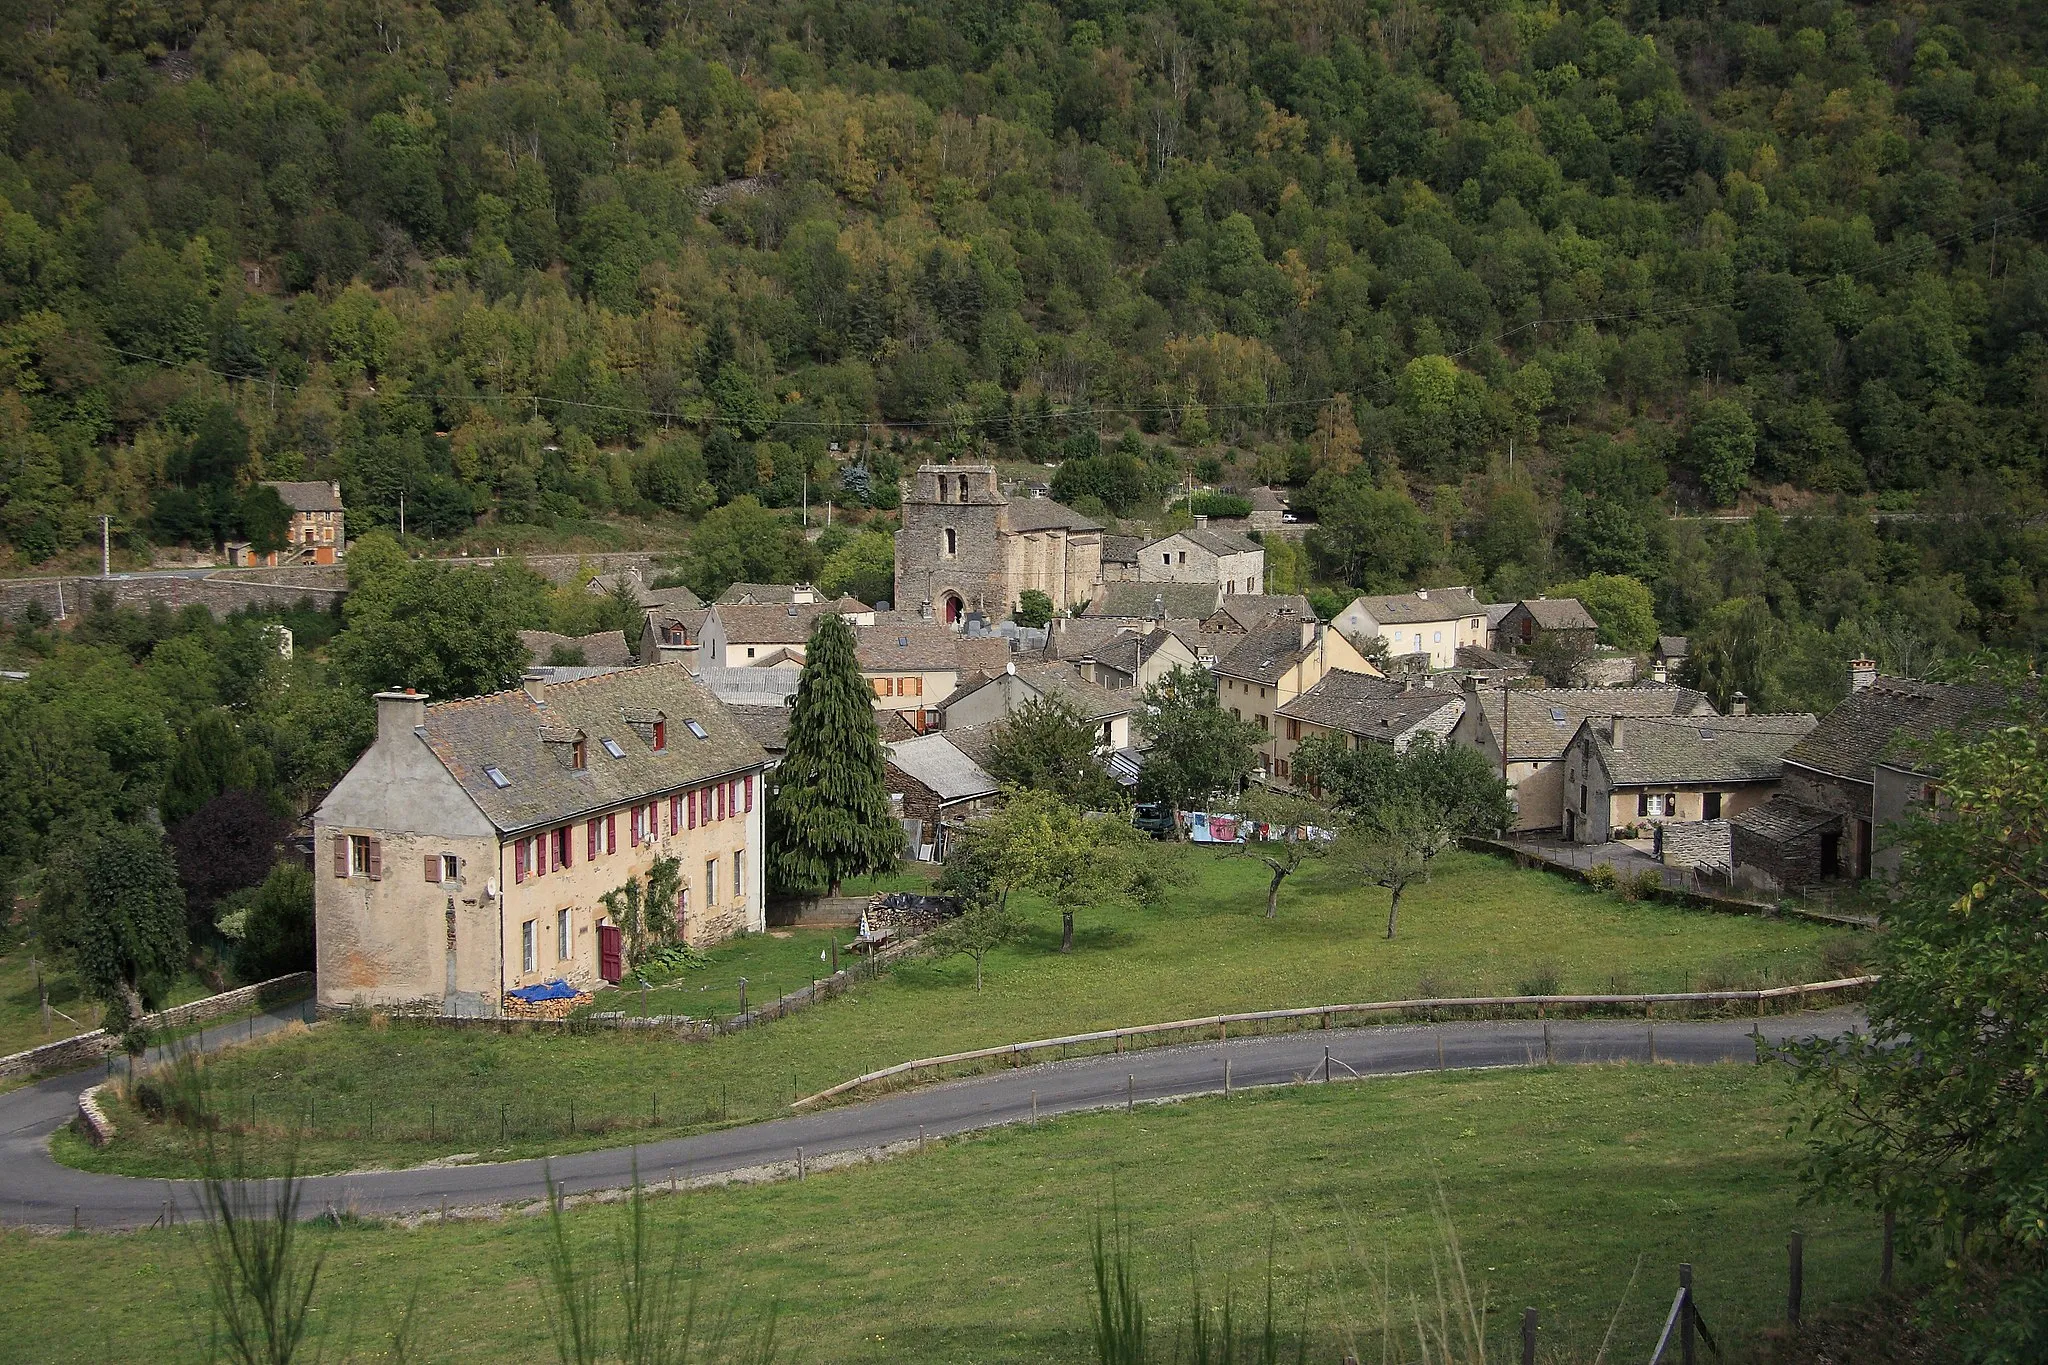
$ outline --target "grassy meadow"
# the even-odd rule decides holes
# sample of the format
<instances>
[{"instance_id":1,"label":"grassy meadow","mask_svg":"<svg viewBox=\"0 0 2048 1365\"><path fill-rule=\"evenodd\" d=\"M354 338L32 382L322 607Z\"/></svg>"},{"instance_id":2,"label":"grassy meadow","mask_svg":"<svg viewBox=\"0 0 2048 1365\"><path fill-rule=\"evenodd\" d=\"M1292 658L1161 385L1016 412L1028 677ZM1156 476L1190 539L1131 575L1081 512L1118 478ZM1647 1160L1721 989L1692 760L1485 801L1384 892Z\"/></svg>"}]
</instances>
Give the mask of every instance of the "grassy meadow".
<instances>
[{"instance_id":1,"label":"grassy meadow","mask_svg":"<svg viewBox=\"0 0 2048 1365\"><path fill-rule=\"evenodd\" d=\"M301 1169L324 1171L413 1163L464 1151L492 1158L538 1155L661 1137L783 1112L790 1100L871 1068L923 1055L1112 1026L1239 1010L1415 996L1585 990L1654 991L1783 983L1841 974L1861 948L1859 935L1796 922L1634 902L1478 854L1447 854L1435 879L1405 896L1401 937L1383 940L1384 892L1347 885L1333 870L1315 864L1288 884L1277 920L1263 918L1265 870L1257 863L1192 848L1178 852L1190 875L1159 907L1083 911L1073 955L1058 954L1058 915L1028 902L1029 936L989 958L986 990L975 992L971 960L914 960L817 1008L706 1044L650 1034L503 1035L376 1021L330 1023L217 1056L206 1068L227 1120L252 1129L257 1146L296 1139ZM80 1165L152 1176L188 1169L182 1131L117 1113L121 1136L104 1151L65 1150ZM740 957L755 950L815 962L816 947L795 938L731 944L671 989L736 981Z\"/></svg>"},{"instance_id":2,"label":"grassy meadow","mask_svg":"<svg viewBox=\"0 0 2048 1365\"><path fill-rule=\"evenodd\" d=\"M1437 1207L1449 1212L1469 1279L1489 1308L1489 1358L1506 1359L1522 1307L1540 1309L1546 1365L1592 1361L1612 1319L1610 1361L1643 1360L1668 1307L1679 1261L1695 1264L1702 1312L1726 1350L1782 1314L1785 1238L1794 1227L1807 1233L1807 1307L1816 1314L1870 1292L1877 1273L1877 1224L1867 1213L1800 1206L1789 1094L1776 1068L1624 1065L1422 1075L1324 1087L1299 1087L1067 1118L958 1139L921 1153L769 1186L715 1188L649 1201L663 1254L674 1237L707 1267L706 1293L777 1310L783 1361L1090 1362L1090 1222L1113 1198L1130 1223L1154 1334L1170 1339L1197 1264L1213 1301L1229 1279L1245 1303L1262 1295L1269 1241L1286 1328L1307 1319L1312 1360L1415 1361L1414 1314L1435 1315L1432 1263L1446 1253ZM313 1234L326 1253L314 1320L330 1333L323 1359L385 1359L382 1333L416 1294L415 1360L549 1359L542 1220L515 1211L495 1219L404 1227L352 1222ZM206 1304L194 1236L184 1229L123 1235L0 1236L1 1316L13 1360L204 1360ZM594 1204L567 1213L574 1242L609 1290L619 1207Z\"/></svg>"}]
</instances>

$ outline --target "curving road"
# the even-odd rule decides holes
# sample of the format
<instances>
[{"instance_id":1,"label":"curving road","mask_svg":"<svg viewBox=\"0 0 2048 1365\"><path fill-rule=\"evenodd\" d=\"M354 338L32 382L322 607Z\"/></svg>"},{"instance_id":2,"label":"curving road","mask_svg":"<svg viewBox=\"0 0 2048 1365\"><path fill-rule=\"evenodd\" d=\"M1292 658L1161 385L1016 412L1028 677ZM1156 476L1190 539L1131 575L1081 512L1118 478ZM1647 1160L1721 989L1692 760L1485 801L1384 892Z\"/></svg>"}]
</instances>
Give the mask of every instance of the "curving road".
<instances>
[{"instance_id":1,"label":"curving road","mask_svg":"<svg viewBox=\"0 0 2048 1365\"><path fill-rule=\"evenodd\" d=\"M1838 1035L1862 1027L1859 1012L1841 1010L1767 1019L1645 1023L1615 1020L1531 1021L1371 1027L1248 1038L1056 1062L944 1083L856 1104L641 1146L574 1153L552 1159L554 1179L570 1195L616 1189L629 1183L635 1164L649 1182L753 1171L793 1175L799 1147L806 1163L916 1145L921 1140L1061 1114L1219 1093L1228 1067L1232 1089L1321 1081L1327 1051L1333 1080L1427 1071L1531 1065L1549 1057L1556 1062L1652 1061L1695 1063L1754 1060L1753 1022L1767 1041ZM201 1207L193 1183L92 1174L61 1166L48 1154L48 1136L71 1117L83 1076L56 1077L0 1097L0 1223L44 1227L129 1228L151 1224L171 1202L190 1217ZM530 1160L307 1178L300 1207L309 1218L332 1207L370 1214L402 1214L525 1203L544 1196L543 1162ZM292 1006L276 1014L208 1033L201 1044L208 1046L280 1026L299 1014Z\"/></svg>"}]
</instances>

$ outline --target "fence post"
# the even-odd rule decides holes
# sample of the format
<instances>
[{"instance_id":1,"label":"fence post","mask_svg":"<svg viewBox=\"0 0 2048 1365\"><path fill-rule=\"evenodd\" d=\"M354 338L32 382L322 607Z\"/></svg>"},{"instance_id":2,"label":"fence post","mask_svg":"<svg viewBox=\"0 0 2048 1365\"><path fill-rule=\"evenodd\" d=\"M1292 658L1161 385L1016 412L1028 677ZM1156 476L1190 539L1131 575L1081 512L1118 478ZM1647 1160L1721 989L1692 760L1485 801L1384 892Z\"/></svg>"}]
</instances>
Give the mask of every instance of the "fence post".
<instances>
[{"instance_id":1,"label":"fence post","mask_svg":"<svg viewBox=\"0 0 2048 1365\"><path fill-rule=\"evenodd\" d=\"M1134 1096L1135 1076L1133 1072L1127 1076L1127 1113L1134 1112Z\"/></svg>"},{"instance_id":2,"label":"fence post","mask_svg":"<svg viewBox=\"0 0 2048 1365\"><path fill-rule=\"evenodd\" d=\"M1031 1105L1031 1125L1035 1127L1038 1121L1038 1103L1036 1090L1030 1091Z\"/></svg>"},{"instance_id":3,"label":"fence post","mask_svg":"<svg viewBox=\"0 0 2048 1365\"><path fill-rule=\"evenodd\" d=\"M1650 1023L1647 1030L1648 1038L1648 1061L1654 1064L1657 1060L1656 1041L1654 1023Z\"/></svg>"},{"instance_id":4,"label":"fence post","mask_svg":"<svg viewBox=\"0 0 2048 1365\"><path fill-rule=\"evenodd\" d=\"M1527 1307L1524 1312L1521 1326L1522 1340L1521 1365L1536 1365L1536 1349L1538 1326L1538 1311L1533 1307Z\"/></svg>"},{"instance_id":5,"label":"fence post","mask_svg":"<svg viewBox=\"0 0 2048 1365\"><path fill-rule=\"evenodd\" d=\"M1883 1234L1880 1273L1880 1287L1888 1290L1892 1285L1894 1254L1894 1213L1888 1209L1883 1216Z\"/></svg>"},{"instance_id":6,"label":"fence post","mask_svg":"<svg viewBox=\"0 0 2048 1365\"><path fill-rule=\"evenodd\" d=\"M1554 1063L1554 1057L1551 1032L1549 1021L1544 1022L1543 1036L1545 1048L1545 1062L1547 1066Z\"/></svg>"},{"instance_id":7,"label":"fence post","mask_svg":"<svg viewBox=\"0 0 2048 1365\"><path fill-rule=\"evenodd\" d=\"M1331 1055L1329 1046L1325 1046L1323 1064L1323 1083L1327 1085L1331 1079Z\"/></svg>"},{"instance_id":8,"label":"fence post","mask_svg":"<svg viewBox=\"0 0 2048 1365\"><path fill-rule=\"evenodd\" d=\"M1682 1299L1680 1320L1681 1365L1696 1365L1695 1318L1692 1265L1688 1263L1681 1263L1679 1270Z\"/></svg>"},{"instance_id":9,"label":"fence post","mask_svg":"<svg viewBox=\"0 0 2048 1365\"><path fill-rule=\"evenodd\" d=\"M1231 1059L1226 1057L1224 1061L1224 1096L1227 1100L1231 1094Z\"/></svg>"},{"instance_id":10,"label":"fence post","mask_svg":"<svg viewBox=\"0 0 2048 1365\"><path fill-rule=\"evenodd\" d=\"M1789 1271L1786 1319L1789 1326L1797 1328L1800 1324L1803 1294L1803 1234L1796 1230L1791 1233L1788 1247Z\"/></svg>"}]
</instances>

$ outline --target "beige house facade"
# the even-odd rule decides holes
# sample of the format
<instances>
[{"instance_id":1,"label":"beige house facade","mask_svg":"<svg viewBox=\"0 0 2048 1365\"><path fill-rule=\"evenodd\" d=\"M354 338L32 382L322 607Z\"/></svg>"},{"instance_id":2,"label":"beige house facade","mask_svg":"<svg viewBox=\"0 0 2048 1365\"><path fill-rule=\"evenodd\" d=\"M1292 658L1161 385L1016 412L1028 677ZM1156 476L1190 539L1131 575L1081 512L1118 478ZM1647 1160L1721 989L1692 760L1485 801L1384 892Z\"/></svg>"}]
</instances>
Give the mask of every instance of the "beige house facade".
<instances>
[{"instance_id":1,"label":"beige house facade","mask_svg":"<svg viewBox=\"0 0 2048 1365\"><path fill-rule=\"evenodd\" d=\"M1345 607L1330 623L1337 631L1352 640L1368 645L1375 637L1387 639L1389 656L1426 655L1431 669L1447 669L1456 666L1459 647L1484 647L1489 644L1486 609L1466 587L1419 589L1405 594L1359 597Z\"/></svg>"},{"instance_id":2,"label":"beige house facade","mask_svg":"<svg viewBox=\"0 0 2048 1365\"><path fill-rule=\"evenodd\" d=\"M701 945L765 927L763 872L766 752L713 695L675 663L553 684L531 677L523 689L437 705L414 693L379 693L377 738L314 813L316 946L319 1006L489 1017L502 1012L506 991L560 980L587 991L604 979L607 912L600 899L669 857L678 863L680 887L674 913L681 939Z\"/></svg>"},{"instance_id":3,"label":"beige house facade","mask_svg":"<svg viewBox=\"0 0 2048 1365\"><path fill-rule=\"evenodd\" d=\"M1218 681L1218 704L1234 716L1257 724L1263 735L1258 761L1262 773L1283 783L1289 781L1294 743L1282 738L1284 726L1280 710L1316 686L1334 669L1377 678L1379 672L1344 636L1325 628L1321 622L1286 614L1270 617L1241 636L1229 637L1230 647L1219 655L1213 671Z\"/></svg>"}]
</instances>

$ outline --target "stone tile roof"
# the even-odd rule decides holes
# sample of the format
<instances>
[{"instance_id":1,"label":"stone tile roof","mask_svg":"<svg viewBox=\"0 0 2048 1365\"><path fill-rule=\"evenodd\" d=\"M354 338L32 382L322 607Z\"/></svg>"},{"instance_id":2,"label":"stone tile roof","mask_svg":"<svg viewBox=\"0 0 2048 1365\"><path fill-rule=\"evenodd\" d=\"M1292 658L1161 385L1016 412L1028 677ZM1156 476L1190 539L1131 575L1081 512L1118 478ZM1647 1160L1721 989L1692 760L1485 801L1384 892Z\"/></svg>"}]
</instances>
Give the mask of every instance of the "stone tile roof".
<instances>
[{"instance_id":1,"label":"stone tile roof","mask_svg":"<svg viewBox=\"0 0 2048 1365\"><path fill-rule=\"evenodd\" d=\"M1104 591L1089 603L1084 615L1133 618L1143 620L1204 618L1215 612L1222 597L1222 585L1209 583L1143 582L1126 580L1104 584Z\"/></svg>"},{"instance_id":2,"label":"stone tile roof","mask_svg":"<svg viewBox=\"0 0 2048 1365\"><path fill-rule=\"evenodd\" d=\"M1100 721L1131 713L1136 707L1136 702L1129 697L1082 678L1074 666L1065 662L1019 663L1015 675L1040 694L1055 697L1069 705L1088 721Z\"/></svg>"},{"instance_id":3,"label":"stone tile roof","mask_svg":"<svg viewBox=\"0 0 2048 1365\"><path fill-rule=\"evenodd\" d=\"M546 664L556 647L581 650L585 666L625 665L634 662L622 631L605 631L574 637L545 631L523 630L518 634L527 651L529 664Z\"/></svg>"},{"instance_id":4,"label":"stone tile roof","mask_svg":"<svg viewBox=\"0 0 2048 1365\"><path fill-rule=\"evenodd\" d=\"M706 780L751 771L768 761L763 747L715 696L677 663L621 670L590 679L547 686L543 703L536 703L523 689L426 706L422 733L428 746L490 821L503 833L528 830L660 795ZM573 770L570 739L579 733L586 739L586 768ZM651 717L664 718L666 750L653 751ZM618 743L624 757L612 759L601 743L608 738ZM508 780L502 789L486 773L494 767ZM707 734L700 741L688 726L694 720Z\"/></svg>"},{"instance_id":5,"label":"stone tile roof","mask_svg":"<svg viewBox=\"0 0 2048 1365\"><path fill-rule=\"evenodd\" d=\"M1525 675L1532 671L1528 660L1520 656L1476 646L1459 646L1455 653L1457 668L1479 671L1497 671L1519 675Z\"/></svg>"},{"instance_id":6,"label":"stone tile roof","mask_svg":"<svg viewBox=\"0 0 2048 1365\"><path fill-rule=\"evenodd\" d=\"M954 747L983 769L992 761L993 744L1004 723L1000 720L976 726L949 726L941 731Z\"/></svg>"},{"instance_id":7,"label":"stone tile roof","mask_svg":"<svg viewBox=\"0 0 2048 1365\"><path fill-rule=\"evenodd\" d=\"M694 591L683 585L661 588L646 588L639 590L638 595L643 608L656 607L666 610L701 610L706 606Z\"/></svg>"},{"instance_id":8,"label":"stone tile roof","mask_svg":"<svg viewBox=\"0 0 2048 1365\"><path fill-rule=\"evenodd\" d=\"M1597 623L1579 600L1572 598L1555 599L1539 598L1522 600L1517 605L1531 617L1537 627L1544 630L1597 630Z\"/></svg>"},{"instance_id":9,"label":"stone tile roof","mask_svg":"<svg viewBox=\"0 0 2048 1365\"><path fill-rule=\"evenodd\" d=\"M1000 637L970 637L941 624L919 621L856 627L856 657L864 671L933 671L1002 668L1009 655L1008 642Z\"/></svg>"},{"instance_id":10,"label":"stone tile roof","mask_svg":"<svg viewBox=\"0 0 2048 1365\"><path fill-rule=\"evenodd\" d=\"M1116 617L1084 616L1077 618L1056 618L1050 625L1043 653L1046 658L1072 658L1095 654L1120 636L1143 630L1151 623Z\"/></svg>"},{"instance_id":11,"label":"stone tile roof","mask_svg":"<svg viewBox=\"0 0 2048 1365\"><path fill-rule=\"evenodd\" d=\"M1047 498L1027 498L1008 501L1004 515L1008 529L1017 532L1025 532L1062 529L1072 532L1102 531L1102 524L1064 505Z\"/></svg>"},{"instance_id":12,"label":"stone tile roof","mask_svg":"<svg viewBox=\"0 0 2048 1365\"><path fill-rule=\"evenodd\" d=\"M1671 685L1650 684L1615 688L1511 688L1506 691L1509 761L1542 761L1561 757L1581 722L1593 716L1607 717L1617 712L1628 716L1677 717L1714 714L1703 692ZM1482 686L1476 693L1480 709L1498 744L1502 733L1502 690Z\"/></svg>"},{"instance_id":13,"label":"stone tile roof","mask_svg":"<svg viewBox=\"0 0 2048 1365\"><path fill-rule=\"evenodd\" d=\"M1787 761L1828 774L1867 784L1872 781L1872 765L1889 755L1910 764L1912 747L1923 744L1939 732L1956 729L1977 713L1995 710L2005 699L1997 688L1971 684L1945 684L1882 676L1848 697L1785 755Z\"/></svg>"},{"instance_id":14,"label":"stone tile roof","mask_svg":"<svg viewBox=\"0 0 2048 1365\"><path fill-rule=\"evenodd\" d=\"M1656 656L1665 660L1683 659L1689 656L1689 638L1685 636L1659 635L1654 652Z\"/></svg>"},{"instance_id":15,"label":"stone tile roof","mask_svg":"<svg viewBox=\"0 0 2048 1365\"><path fill-rule=\"evenodd\" d=\"M1426 598L1416 592L1395 595L1365 596L1357 599L1376 622L1382 625L1411 624L1482 615L1484 608L1466 587L1428 589Z\"/></svg>"},{"instance_id":16,"label":"stone tile roof","mask_svg":"<svg viewBox=\"0 0 2048 1365\"><path fill-rule=\"evenodd\" d=\"M1305 644L1301 622L1287 617L1279 617L1258 625L1240 638L1235 638L1227 650L1219 649L1215 673L1262 684L1274 684L1281 674L1316 647L1313 633Z\"/></svg>"},{"instance_id":17,"label":"stone tile roof","mask_svg":"<svg viewBox=\"0 0 2048 1365\"><path fill-rule=\"evenodd\" d=\"M771 755L778 757L786 751L788 729L792 712L790 707L779 705L749 704L729 704L727 709L738 724Z\"/></svg>"},{"instance_id":18,"label":"stone tile roof","mask_svg":"<svg viewBox=\"0 0 2048 1365\"><path fill-rule=\"evenodd\" d=\"M1783 793L1777 793L1764 803L1748 808L1728 818L1731 824L1742 828L1769 842L1781 843L1834 826L1838 826L1842 818L1840 814L1826 811L1798 803Z\"/></svg>"},{"instance_id":19,"label":"stone tile roof","mask_svg":"<svg viewBox=\"0 0 2048 1365\"><path fill-rule=\"evenodd\" d=\"M1102 537L1100 558L1103 563L1137 564L1139 554L1146 542L1146 537L1105 533Z\"/></svg>"},{"instance_id":20,"label":"stone tile roof","mask_svg":"<svg viewBox=\"0 0 2048 1365\"><path fill-rule=\"evenodd\" d=\"M721 601L714 609L724 626L727 642L748 645L807 644L815 619L824 614L852 615L866 612L867 607L851 597L843 597L837 600L800 604L731 604Z\"/></svg>"},{"instance_id":21,"label":"stone tile roof","mask_svg":"<svg viewBox=\"0 0 2048 1365\"><path fill-rule=\"evenodd\" d=\"M1425 686L1407 687L1389 680L1334 668L1316 685L1279 708L1278 714L1349 734L1390 743L1421 725L1439 733L1448 733L1464 710L1465 699L1456 689Z\"/></svg>"},{"instance_id":22,"label":"stone tile roof","mask_svg":"<svg viewBox=\"0 0 2048 1365\"><path fill-rule=\"evenodd\" d=\"M800 586L816 597L808 585L800 585L734 582L716 600L717 605L740 605L791 604Z\"/></svg>"},{"instance_id":23,"label":"stone tile roof","mask_svg":"<svg viewBox=\"0 0 2048 1365\"><path fill-rule=\"evenodd\" d=\"M1252 488L1244 495L1250 502L1255 512L1285 511L1288 505L1286 501L1269 486L1262 485Z\"/></svg>"},{"instance_id":24,"label":"stone tile roof","mask_svg":"<svg viewBox=\"0 0 2048 1365\"><path fill-rule=\"evenodd\" d=\"M887 762L932 791L944 804L991 795L1000 790L1000 784L971 757L957 747L942 733L933 733L889 744Z\"/></svg>"},{"instance_id":25,"label":"stone tile roof","mask_svg":"<svg viewBox=\"0 0 2048 1365\"><path fill-rule=\"evenodd\" d=\"M1177 535L1208 552L1220 556L1256 552L1262 548L1242 535L1215 529L1213 524L1209 527L1191 526L1167 536L1157 538L1143 548L1148 549Z\"/></svg>"},{"instance_id":26,"label":"stone tile roof","mask_svg":"<svg viewBox=\"0 0 2048 1365\"><path fill-rule=\"evenodd\" d=\"M1172 632L1160 625L1144 635L1133 632L1122 633L1090 653L1097 662L1134 677L1147 659L1152 658L1168 639L1176 639Z\"/></svg>"},{"instance_id":27,"label":"stone tile roof","mask_svg":"<svg viewBox=\"0 0 2048 1365\"><path fill-rule=\"evenodd\" d=\"M294 512L338 512L344 509L337 484L327 481L266 481L262 484L276 491L280 499Z\"/></svg>"},{"instance_id":28,"label":"stone tile roof","mask_svg":"<svg viewBox=\"0 0 2048 1365\"><path fill-rule=\"evenodd\" d=\"M1314 611L1305 595L1243 594L1225 594L1214 614L1222 615L1238 628L1248 630L1276 615L1287 612L1297 621L1316 619Z\"/></svg>"},{"instance_id":29,"label":"stone tile roof","mask_svg":"<svg viewBox=\"0 0 2048 1365\"><path fill-rule=\"evenodd\" d=\"M1784 752L1819 723L1810 712L1685 718L1625 717L1623 748L1612 746L1612 716L1589 718L1582 724L1614 787L1689 785L1775 781L1782 775Z\"/></svg>"}]
</instances>

